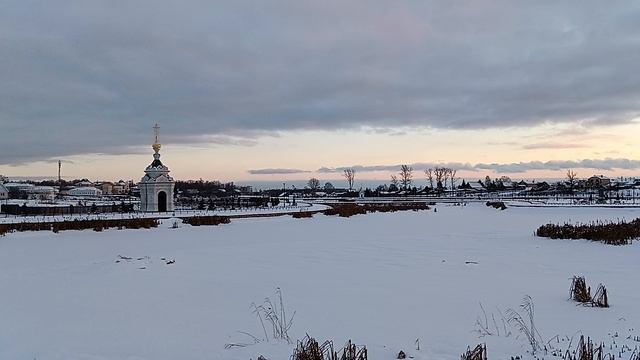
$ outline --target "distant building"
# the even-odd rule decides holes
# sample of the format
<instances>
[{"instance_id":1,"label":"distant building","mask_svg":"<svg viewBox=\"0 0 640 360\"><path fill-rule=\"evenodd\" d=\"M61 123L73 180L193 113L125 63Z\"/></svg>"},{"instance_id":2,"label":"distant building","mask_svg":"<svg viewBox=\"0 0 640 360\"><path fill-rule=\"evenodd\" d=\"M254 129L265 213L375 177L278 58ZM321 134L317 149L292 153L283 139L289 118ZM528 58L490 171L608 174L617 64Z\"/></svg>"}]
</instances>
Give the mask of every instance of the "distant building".
<instances>
[{"instance_id":1,"label":"distant building","mask_svg":"<svg viewBox=\"0 0 640 360\"><path fill-rule=\"evenodd\" d=\"M145 175L138 185L140 192L140 210L147 212L165 212L174 210L174 196L175 180L169 175L170 169L160 161L160 153L161 145L158 141L158 132L159 128L156 123L155 129L155 141L151 148L154 150L154 160L145 170Z\"/></svg>"},{"instance_id":2,"label":"distant building","mask_svg":"<svg viewBox=\"0 0 640 360\"><path fill-rule=\"evenodd\" d=\"M89 187L96 186L91 181L84 179L83 180L79 182L74 184L75 186L84 187Z\"/></svg>"},{"instance_id":3,"label":"distant building","mask_svg":"<svg viewBox=\"0 0 640 360\"><path fill-rule=\"evenodd\" d=\"M103 194L102 190L99 189L94 187L77 187L70 189L67 194L70 196L91 197L101 196Z\"/></svg>"},{"instance_id":4,"label":"distant building","mask_svg":"<svg viewBox=\"0 0 640 360\"><path fill-rule=\"evenodd\" d=\"M99 184L96 184L96 188L100 189L104 195L109 195L113 194L113 192L114 184L110 182L103 182Z\"/></svg>"},{"instance_id":5,"label":"distant building","mask_svg":"<svg viewBox=\"0 0 640 360\"><path fill-rule=\"evenodd\" d=\"M13 183L5 183L4 185L8 190L10 192L18 192L27 193L30 189L34 187L34 185L33 184L25 183L17 183L11 182Z\"/></svg>"},{"instance_id":6,"label":"distant building","mask_svg":"<svg viewBox=\"0 0 640 360\"><path fill-rule=\"evenodd\" d=\"M596 176L593 176L588 179L586 183L586 187L591 188L601 188L608 187L611 183L611 179L603 176L604 175L600 175Z\"/></svg>"},{"instance_id":7,"label":"distant building","mask_svg":"<svg viewBox=\"0 0 640 360\"><path fill-rule=\"evenodd\" d=\"M481 181L476 181L478 182L471 182L467 183L468 185L467 190L471 192L486 192L487 190L486 188Z\"/></svg>"},{"instance_id":8,"label":"distant building","mask_svg":"<svg viewBox=\"0 0 640 360\"><path fill-rule=\"evenodd\" d=\"M8 199L9 191L1 182L0 184L0 200L7 199Z\"/></svg>"},{"instance_id":9,"label":"distant building","mask_svg":"<svg viewBox=\"0 0 640 360\"><path fill-rule=\"evenodd\" d=\"M55 199L55 188L48 186L33 186L27 190L27 195L29 200L35 200L50 201Z\"/></svg>"},{"instance_id":10,"label":"distant building","mask_svg":"<svg viewBox=\"0 0 640 360\"><path fill-rule=\"evenodd\" d=\"M55 188L48 186L35 186L29 183L7 183L2 186L7 190L7 197L26 199L35 200L45 200L47 201L55 199Z\"/></svg>"},{"instance_id":11,"label":"distant building","mask_svg":"<svg viewBox=\"0 0 640 360\"><path fill-rule=\"evenodd\" d=\"M129 182L126 182L122 180L118 181L118 182L113 184L112 190L112 194L117 195L124 195L129 193L131 188Z\"/></svg>"}]
</instances>

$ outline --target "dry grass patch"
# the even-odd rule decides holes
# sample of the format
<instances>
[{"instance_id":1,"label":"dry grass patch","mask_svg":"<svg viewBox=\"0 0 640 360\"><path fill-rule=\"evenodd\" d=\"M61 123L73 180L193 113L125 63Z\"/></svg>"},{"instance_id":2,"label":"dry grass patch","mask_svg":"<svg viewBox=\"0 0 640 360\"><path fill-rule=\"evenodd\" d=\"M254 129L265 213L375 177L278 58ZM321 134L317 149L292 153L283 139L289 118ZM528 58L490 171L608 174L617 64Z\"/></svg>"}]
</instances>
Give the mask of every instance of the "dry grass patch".
<instances>
[{"instance_id":1,"label":"dry grass patch","mask_svg":"<svg viewBox=\"0 0 640 360\"><path fill-rule=\"evenodd\" d=\"M562 225L556 224L547 224L542 226L536 230L536 235L540 237L547 237L553 239L583 239L595 241L600 241L612 245L624 245L631 244L632 240L640 238L640 219L636 219L630 222L622 220L616 221L596 221L585 224L566 224Z\"/></svg>"},{"instance_id":2,"label":"dry grass patch","mask_svg":"<svg viewBox=\"0 0 640 360\"><path fill-rule=\"evenodd\" d=\"M585 278L578 276L573 276L570 292L571 299L586 306L600 307L605 308L609 308L608 297L608 293L606 287L600 283L594 295L592 297L590 287L587 286Z\"/></svg>"},{"instance_id":3,"label":"dry grass patch","mask_svg":"<svg viewBox=\"0 0 640 360\"><path fill-rule=\"evenodd\" d=\"M195 217L191 217L185 218L183 220L184 223L194 226L216 226L222 224L227 224L231 221L229 217L223 216L199 216Z\"/></svg>"},{"instance_id":4,"label":"dry grass patch","mask_svg":"<svg viewBox=\"0 0 640 360\"><path fill-rule=\"evenodd\" d=\"M345 346L339 352L334 349L333 341L328 340L320 344L313 338L308 335L306 335L304 339L297 342L297 346L292 355L290 360L367 360L368 358L366 346L358 346L354 344L349 340Z\"/></svg>"},{"instance_id":5,"label":"dry grass patch","mask_svg":"<svg viewBox=\"0 0 640 360\"><path fill-rule=\"evenodd\" d=\"M487 354L486 345L482 344L478 344L474 349L468 348L466 352L461 355L461 360L487 360Z\"/></svg>"},{"instance_id":6,"label":"dry grass patch","mask_svg":"<svg viewBox=\"0 0 640 360\"><path fill-rule=\"evenodd\" d=\"M325 215L338 215L341 217L349 217L355 215L379 212L387 213L385 212L408 211L412 211L429 210L430 208L426 202L397 202L395 203L367 204L346 203L336 204L329 204L331 208L325 211Z\"/></svg>"}]
</instances>

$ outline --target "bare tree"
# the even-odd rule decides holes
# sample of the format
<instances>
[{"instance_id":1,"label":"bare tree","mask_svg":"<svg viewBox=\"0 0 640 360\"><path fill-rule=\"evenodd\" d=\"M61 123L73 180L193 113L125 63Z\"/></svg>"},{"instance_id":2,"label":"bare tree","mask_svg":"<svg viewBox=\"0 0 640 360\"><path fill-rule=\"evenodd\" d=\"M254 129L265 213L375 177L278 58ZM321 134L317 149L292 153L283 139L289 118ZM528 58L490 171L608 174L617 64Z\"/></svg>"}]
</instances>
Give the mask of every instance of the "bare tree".
<instances>
[{"instance_id":1,"label":"bare tree","mask_svg":"<svg viewBox=\"0 0 640 360\"><path fill-rule=\"evenodd\" d=\"M401 168L399 173L400 177L400 182L402 185L402 189L407 190L411 185L413 176L412 171L413 173L413 168L407 165L401 165Z\"/></svg>"},{"instance_id":2,"label":"bare tree","mask_svg":"<svg viewBox=\"0 0 640 360\"><path fill-rule=\"evenodd\" d=\"M393 174L391 176L391 185L393 185L397 190L399 182L397 176Z\"/></svg>"},{"instance_id":3,"label":"bare tree","mask_svg":"<svg viewBox=\"0 0 640 360\"><path fill-rule=\"evenodd\" d=\"M442 191L446 184L448 169L443 167L437 167L434 169L434 173L437 189L438 191Z\"/></svg>"},{"instance_id":4,"label":"bare tree","mask_svg":"<svg viewBox=\"0 0 640 360\"><path fill-rule=\"evenodd\" d=\"M310 178L307 184L310 189L314 191L317 191L320 187L320 180L316 178Z\"/></svg>"},{"instance_id":5,"label":"bare tree","mask_svg":"<svg viewBox=\"0 0 640 360\"><path fill-rule=\"evenodd\" d=\"M450 177L451 189L454 190L455 190L457 182L460 179L456 177L457 171L458 170L450 169L449 168Z\"/></svg>"},{"instance_id":6,"label":"bare tree","mask_svg":"<svg viewBox=\"0 0 640 360\"><path fill-rule=\"evenodd\" d=\"M452 169L447 168L443 168L442 170L444 173L444 175L443 186L446 191L448 181L450 176L451 170Z\"/></svg>"},{"instance_id":7,"label":"bare tree","mask_svg":"<svg viewBox=\"0 0 640 360\"><path fill-rule=\"evenodd\" d=\"M424 171L427 176L427 178L429 182L430 187L433 191L434 187L434 179L433 174L434 170L431 168L429 168Z\"/></svg>"},{"instance_id":8,"label":"bare tree","mask_svg":"<svg viewBox=\"0 0 640 360\"><path fill-rule=\"evenodd\" d=\"M567 182L569 186L571 194L572 193L576 184L577 177L577 173L570 169L567 171L566 178L567 176Z\"/></svg>"},{"instance_id":9,"label":"bare tree","mask_svg":"<svg viewBox=\"0 0 640 360\"><path fill-rule=\"evenodd\" d=\"M349 189L350 190L354 189L353 188L353 187L355 176L356 171L352 168L347 168L349 169L344 169L343 175L346 179L348 183Z\"/></svg>"}]
</instances>

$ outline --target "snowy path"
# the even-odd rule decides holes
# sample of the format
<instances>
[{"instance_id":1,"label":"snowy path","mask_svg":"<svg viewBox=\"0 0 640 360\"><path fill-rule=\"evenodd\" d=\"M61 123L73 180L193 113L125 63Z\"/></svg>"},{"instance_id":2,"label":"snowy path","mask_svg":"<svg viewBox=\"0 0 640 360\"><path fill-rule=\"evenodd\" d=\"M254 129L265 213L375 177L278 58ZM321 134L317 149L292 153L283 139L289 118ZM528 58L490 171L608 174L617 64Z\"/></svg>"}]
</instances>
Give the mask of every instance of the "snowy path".
<instances>
[{"instance_id":1,"label":"snowy path","mask_svg":"<svg viewBox=\"0 0 640 360\"><path fill-rule=\"evenodd\" d=\"M274 218L234 220L229 226L169 228L168 222L153 230L130 230L13 233L0 238L0 359L137 359L256 359L259 354L271 359L288 359L294 345L273 342L226 350L224 344L250 340L236 331L246 331L260 337L262 330L248 305L273 295L276 286L283 289L286 308L297 312L290 335L301 339L307 332L320 340L333 339L339 345L349 339L368 346L371 359L394 359L400 348L417 359L458 359L467 346L486 341L490 360L525 354L526 347L522 338L495 336L478 339L475 324L481 301L488 313L517 307L525 294L533 297L536 307L536 323L545 340L557 335L572 335L580 330L599 341L607 341L609 331L640 333L640 290L636 284L640 267L640 244L618 247L583 241L560 241L533 237L534 229L545 222L584 221L606 218L640 218L640 209L555 209L511 208L501 212L478 204L460 207L438 205L438 211L377 214L344 218L316 215L311 219ZM567 300L570 276L584 274L592 287L602 281L610 291L611 309L582 308ZM414 342L420 338L421 351L415 351Z\"/></svg>"}]
</instances>

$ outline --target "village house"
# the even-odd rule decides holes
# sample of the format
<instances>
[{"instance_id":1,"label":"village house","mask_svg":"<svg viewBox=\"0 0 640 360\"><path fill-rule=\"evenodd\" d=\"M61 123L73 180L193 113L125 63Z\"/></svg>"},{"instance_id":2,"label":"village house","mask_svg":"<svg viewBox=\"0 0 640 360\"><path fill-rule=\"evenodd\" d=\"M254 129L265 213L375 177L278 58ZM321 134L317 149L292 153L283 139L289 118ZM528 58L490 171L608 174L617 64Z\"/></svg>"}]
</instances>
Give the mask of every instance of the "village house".
<instances>
[{"instance_id":1,"label":"village house","mask_svg":"<svg viewBox=\"0 0 640 360\"><path fill-rule=\"evenodd\" d=\"M129 183L122 180L121 180L116 183L113 184L112 189L112 194L117 195L125 195L129 193L130 189L130 185Z\"/></svg>"},{"instance_id":2,"label":"village house","mask_svg":"<svg viewBox=\"0 0 640 360\"><path fill-rule=\"evenodd\" d=\"M106 195L110 195L113 194L114 184L110 182L103 182L101 183L96 185L95 187L100 190L101 190L102 194Z\"/></svg>"},{"instance_id":3,"label":"village house","mask_svg":"<svg viewBox=\"0 0 640 360\"><path fill-rule=\"evenodd\" d=\"M608 187L611 183L611 179L603 176L604 175L594 175L587 180L586 185L587 188L601 188Z\"/></svg>"}]
</instances>

